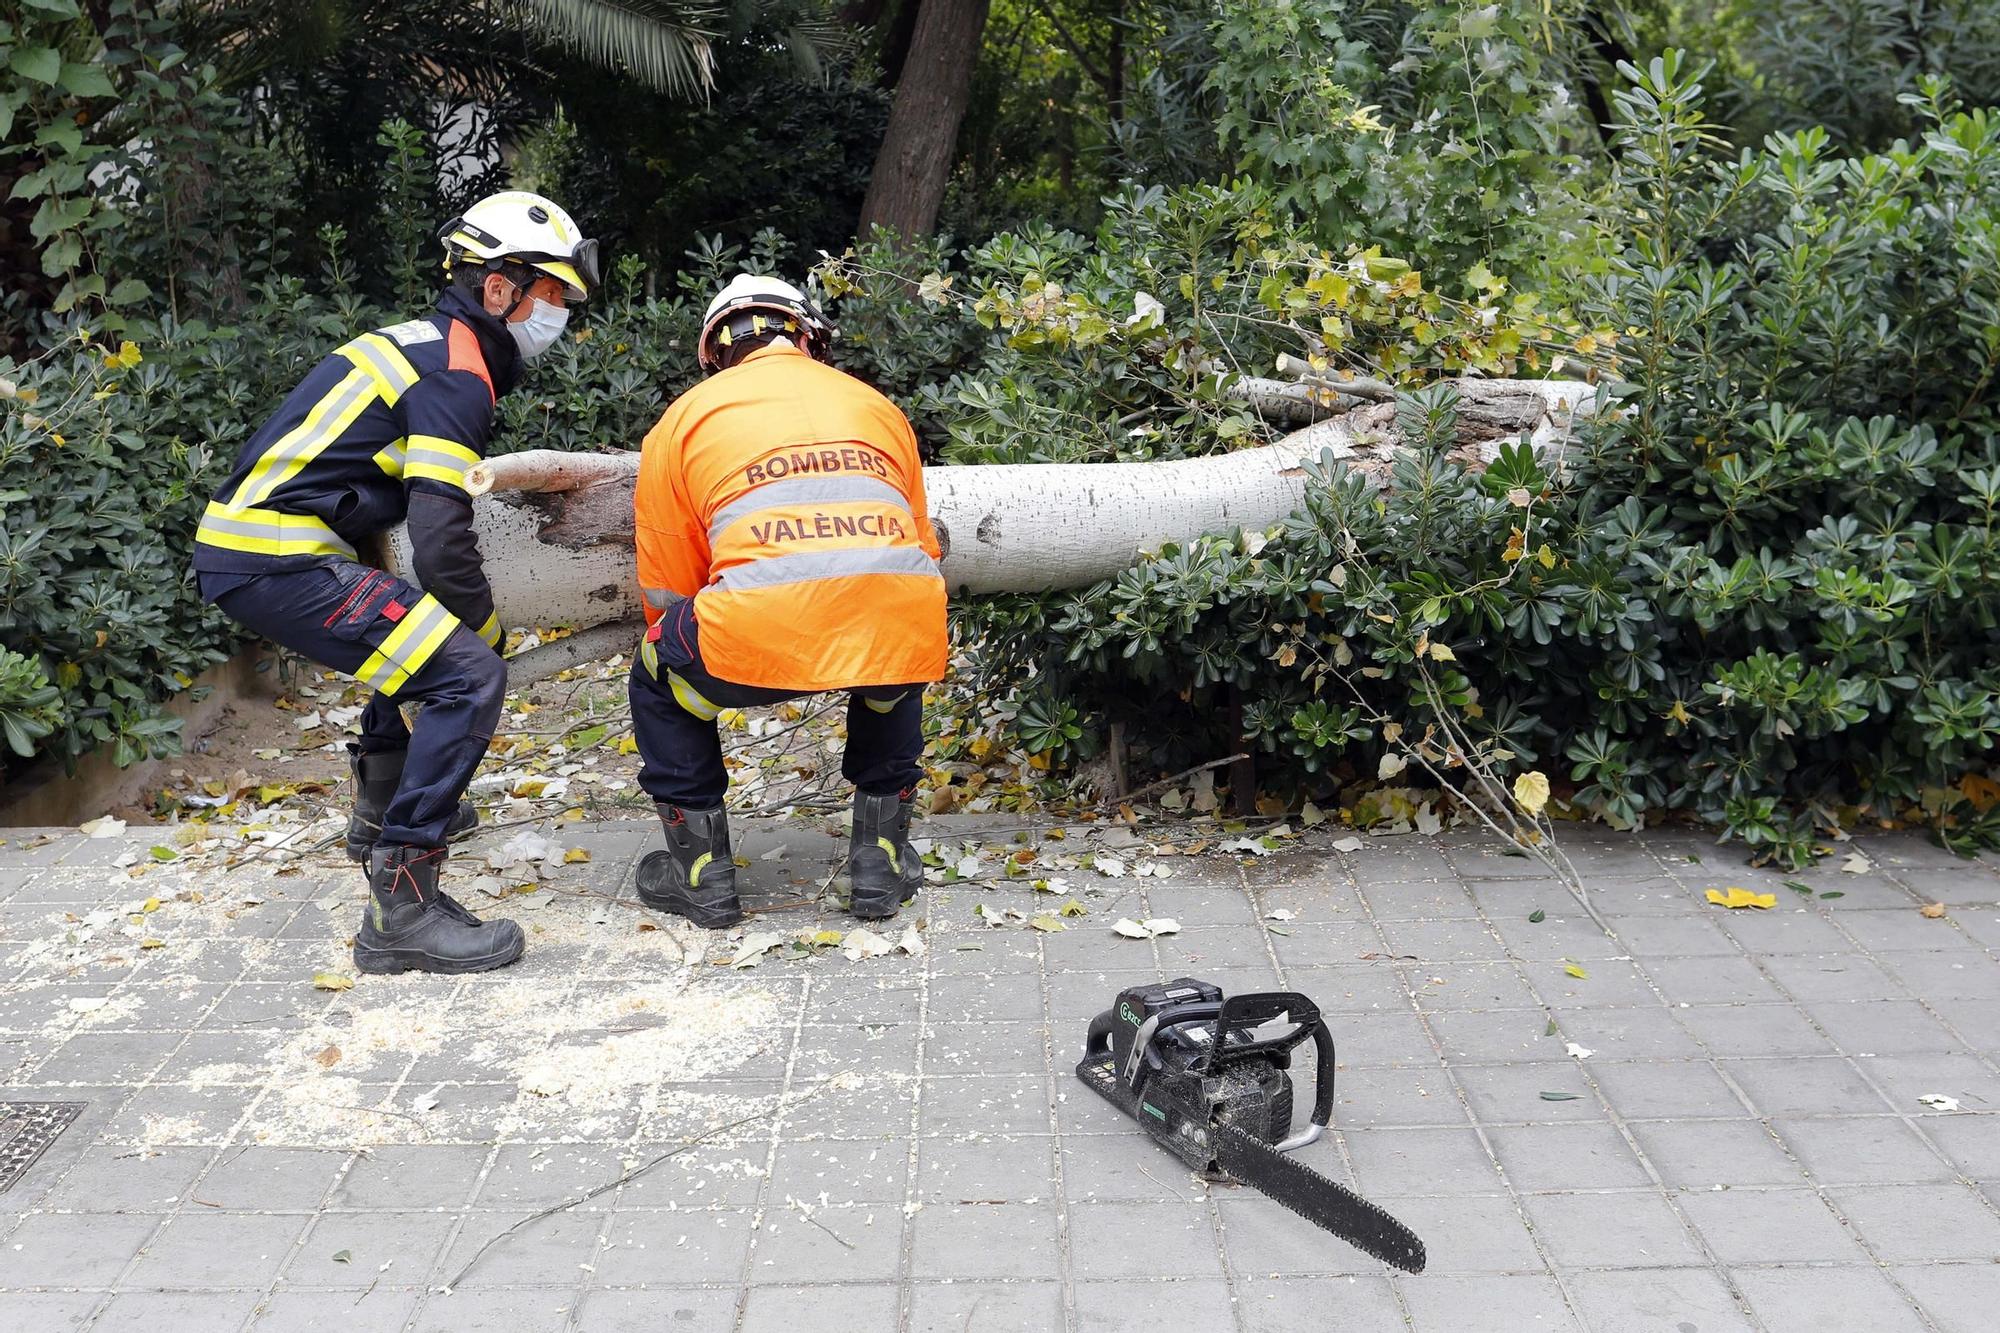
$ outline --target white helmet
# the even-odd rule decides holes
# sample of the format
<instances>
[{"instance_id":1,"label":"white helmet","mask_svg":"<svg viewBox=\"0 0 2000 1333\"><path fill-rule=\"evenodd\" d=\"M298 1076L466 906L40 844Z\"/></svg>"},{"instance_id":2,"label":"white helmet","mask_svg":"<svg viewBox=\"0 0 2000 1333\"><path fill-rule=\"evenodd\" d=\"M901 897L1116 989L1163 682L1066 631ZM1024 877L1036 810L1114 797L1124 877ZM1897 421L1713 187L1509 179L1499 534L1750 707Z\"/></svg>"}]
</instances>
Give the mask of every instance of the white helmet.
<instances>
[{"instance_id":1,"label":"white helmet","mask_svg":"<svg viewBox=\"0 0 2000 1333\"><path fill-rule=\"evenodd\" d=\"M438 234L446 249L445 268L448 274L460 263L471 263L496 272L508 261L531 267L562 282L573 300L586 300L600 281L598 242L584 237L567 211L545 197L525 191L507 191L488 196L445 225Z\"/></svg>"},{"instance_id":2,"label":"white helmet","mask_svg":"<svg viewBox=\"0 0 2000 1333\"><path fill-rule=\"evenodd\" d=\"M738 274L712 299L705 313L698 349L698 362L705 371L713 372L724 367L724 351L740 340L772 333L790 337L814 358L823 360L833 329L817 305L798 288L777 278Z\"/></svg>"}]
</instances>

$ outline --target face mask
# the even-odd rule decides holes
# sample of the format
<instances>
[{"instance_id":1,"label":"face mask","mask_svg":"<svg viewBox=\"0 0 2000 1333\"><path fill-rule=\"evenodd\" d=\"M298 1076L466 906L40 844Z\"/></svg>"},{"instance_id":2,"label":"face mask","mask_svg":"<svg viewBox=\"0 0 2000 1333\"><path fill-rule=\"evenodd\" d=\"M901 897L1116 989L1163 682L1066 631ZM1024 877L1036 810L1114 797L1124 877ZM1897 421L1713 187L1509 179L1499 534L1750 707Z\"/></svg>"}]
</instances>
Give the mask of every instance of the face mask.
<instances>
[{"instance_id":1,"label":"face mask","mask_svg":"<svg viewBox=\"0 0 2000 1333\"><path fill-rule=\"evenodd\" d=\"M529 315L523 320L506 324L524 360L531 362L543 355L558 339L566 327L569 313L566 307L552 305L537 298L533 298Z\"/></svg>"}]
</instances>

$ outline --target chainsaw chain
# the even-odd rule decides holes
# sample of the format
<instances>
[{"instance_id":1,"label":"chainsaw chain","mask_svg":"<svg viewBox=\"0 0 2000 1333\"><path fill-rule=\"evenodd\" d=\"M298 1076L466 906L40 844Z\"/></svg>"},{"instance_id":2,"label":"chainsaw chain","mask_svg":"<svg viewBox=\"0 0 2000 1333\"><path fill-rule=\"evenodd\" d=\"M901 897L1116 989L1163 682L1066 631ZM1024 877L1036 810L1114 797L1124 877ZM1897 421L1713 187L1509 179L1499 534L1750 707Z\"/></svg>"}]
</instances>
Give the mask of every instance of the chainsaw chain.
<instances>
[{"instance_id":1,"label":"chainsaw chain","mask_svg":"<svg viewBox=\"0 0 2000 1333\"><path fill-rule=\"evenodd\" d=\"M1218 1140L1237 1149L1221 1157L1237 1176L1289 1210L1387 1264L1412 1273L1422 1273L1426 1263L1425 1247L1419 1238L1384 1209L1293 1158L1279 1154L1268 1143L1225 1121L1211 1127ZM1235 1170L1231 1161L1253 1165L1255 1175Z\"/></svg>"}]
</instances>

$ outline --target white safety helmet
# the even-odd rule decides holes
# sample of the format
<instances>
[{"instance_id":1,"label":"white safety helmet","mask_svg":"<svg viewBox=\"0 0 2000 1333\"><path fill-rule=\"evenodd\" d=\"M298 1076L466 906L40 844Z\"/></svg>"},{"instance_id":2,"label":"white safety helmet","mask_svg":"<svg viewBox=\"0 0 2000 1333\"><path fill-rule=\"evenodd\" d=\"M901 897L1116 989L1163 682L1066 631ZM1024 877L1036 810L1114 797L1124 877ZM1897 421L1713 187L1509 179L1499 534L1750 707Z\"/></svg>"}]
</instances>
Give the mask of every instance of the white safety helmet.
<instances>
[{"instance_id":1,"label":"white safety helmet","mask_svg":"<svg viewBox=\"0 0 2000 1333\"><path fill-rule=\"evenodd\" d=\"M739 273L719 292L706 308L698 349L698 362L705 371L713 372L723 368L725 351L738 342L773 334L789 337L811 356L823 360L834 330L817 305L798 288L780 279Z\"/></svg>"},{"instance_id":2,"label":"white safety helmet","mask_svg":"<svg viewBox=\"0 0 2000 1333\"><path fill-rule=\"evenodd\" d=\"M462 263L500 272L510 263L529 267L561 281L573 301L586 300L600 283L599 242L585 237L567 211L543 196L525 191L506 191L485 197L448 223L438 233L446 251L444 268L449 275Z\"/></svg>"}]
</instances>

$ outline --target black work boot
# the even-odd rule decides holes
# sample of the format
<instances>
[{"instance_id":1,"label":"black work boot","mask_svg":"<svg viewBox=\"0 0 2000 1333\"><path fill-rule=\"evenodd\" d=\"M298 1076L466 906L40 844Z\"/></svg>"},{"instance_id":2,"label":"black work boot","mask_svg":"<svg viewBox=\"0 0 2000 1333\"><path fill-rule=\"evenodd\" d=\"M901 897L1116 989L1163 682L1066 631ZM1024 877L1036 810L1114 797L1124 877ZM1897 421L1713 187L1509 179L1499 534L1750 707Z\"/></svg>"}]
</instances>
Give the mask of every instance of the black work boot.
<instances>
[{"instance_id":1,"label":"black work boot","mask_svg":"<svg viewBox=\"0 0 2000 1333\"><path fill-rule=\"evenodd\" d=\"M848 867L851 885L851 913L864 921L894 917L901 906L916 896L924 878L921 860L907 839L912 806L908 793L876 795L855 791Z\"/></svg>"},{"instance_id":2,"label":"black work boot","mask_svg":"<svg viewBox=\"0 0 2000 1333\"><path fill-rule=\"evenodd\" d=\"M354 961L360 972L390 974L413 970L436 973L464 973L499 968L519 958L524 949L524 933L514 921L483 922L438 887L438 873L448 853L443 849L380 843L369 854L370 900L354 945Z\"/></svg>"},{"instance_id":3,"label":"black work boot","mask_svg":"<svg viewBox=\"0 0 2000 1333\"><path fill-rule=\"evenodd\" d=\"M744 918L735 887L735 872L726 814L722 807L701 811L661 803L656 806L665 830L667 850L652 852L642 859L637 872L638 897L646 907L683 916L702 928L719 929L736 925Z\"/></svg>"},{"instance_id":4,"label":"black work boot","mask_svg":"<svg viewBox=\"0 0 2000 1333\"><path fill-rule=\"evenodd\" d=\"M355 862L365 862L381 833L385 811L400 782L408 752L401 750L364 753L351 743L348 747L356 794L346 836L347 855ZM473 832L478 824L477 810L469 801L461 801L446 831L447 841L457 841Z\"/></svg>"}]
</instances>

